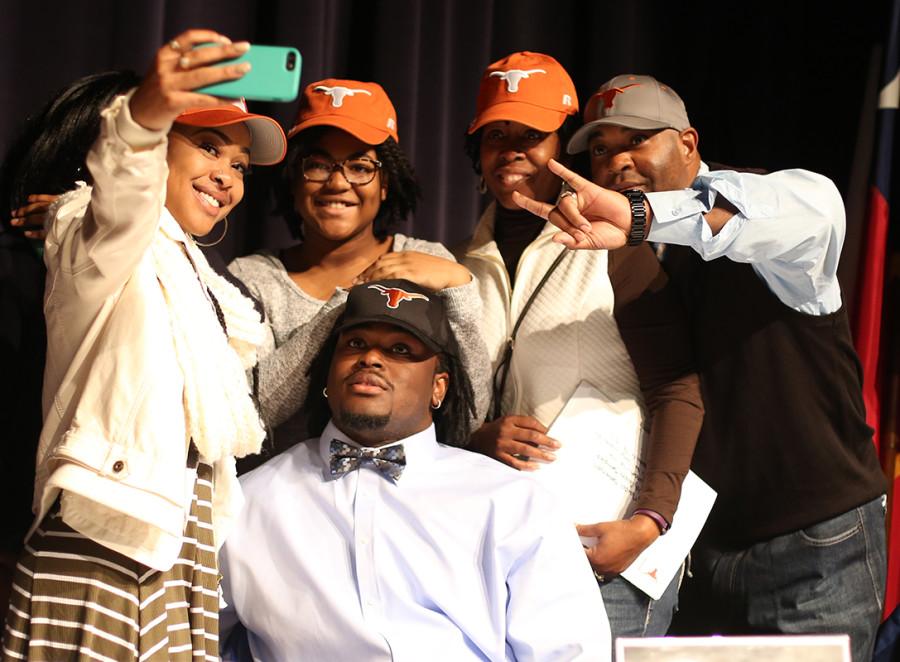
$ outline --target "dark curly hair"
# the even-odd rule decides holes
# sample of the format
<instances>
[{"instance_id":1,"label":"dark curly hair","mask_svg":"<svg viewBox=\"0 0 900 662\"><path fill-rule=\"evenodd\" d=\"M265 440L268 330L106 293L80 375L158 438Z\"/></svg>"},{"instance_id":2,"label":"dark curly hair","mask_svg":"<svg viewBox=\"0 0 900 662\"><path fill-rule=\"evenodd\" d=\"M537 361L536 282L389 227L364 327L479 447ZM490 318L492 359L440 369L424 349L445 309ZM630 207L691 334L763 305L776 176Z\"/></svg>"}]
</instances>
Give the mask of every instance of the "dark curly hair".
<instances>
[{"instance_id":1,"label":"dark curly hair","mask_svg":"<svg viewBox=\"0 0 900 662\"><path fill-rule=\"evenodd\" d=\"M436 431L436 437L439 442L452 446L463 447L467 444L471 433L471 421L476 417L475 398L473 388L466 372L457 356L452 354L440 354L437 370L441 372L447 372L449 376L448 390L440 408L431 412ZM323 346L309 368L309 385L303 409L307 413L308 433L310 437L319 437L332 416L328 402L322 392L326 386L330 369L338 338L337 334L333 334ZM338 320L336 327L341 324Z\"/></svg>"},{"instance_id":2,"label":"dark curly hair","mask_svg":"<svg viewBox=\"0 0 900 662\"><path fill-rule=\"evenodd\" d=\"M480 148L483 132L483 126L473 133L464 135L464 151L471 161L473 169L477 175L482 175L480 160ZM566 154L565 148L571 136L581 127L581 122L577 115L568 115L562 125L556 131L559 137L560 143L560 157L569 160L575 158Z\"/></svg>"},{"instance_id":3,"label":"dark curly hair","mask_svg":"<svg viewBox=\"0 0 900 662\"><path fill-rule=\"evenodd\" d=\"M373 233L382 240L404 222L410 214L414 214L421 191L411 163L399 145L391 136L381 144L374 146L377 158L382 164L381 173L386 183L387 193L385 200L381 203L373 224ZM309 155L325 131L334 128L329 126L316 126L300 132L289 140L288 150L277 186L277 197L278 209L288 224L294 238L302 239L302 221L294 207L293 187L297 177L303 177L298 168L301 159Z\"/></svg>"}]
</instances>

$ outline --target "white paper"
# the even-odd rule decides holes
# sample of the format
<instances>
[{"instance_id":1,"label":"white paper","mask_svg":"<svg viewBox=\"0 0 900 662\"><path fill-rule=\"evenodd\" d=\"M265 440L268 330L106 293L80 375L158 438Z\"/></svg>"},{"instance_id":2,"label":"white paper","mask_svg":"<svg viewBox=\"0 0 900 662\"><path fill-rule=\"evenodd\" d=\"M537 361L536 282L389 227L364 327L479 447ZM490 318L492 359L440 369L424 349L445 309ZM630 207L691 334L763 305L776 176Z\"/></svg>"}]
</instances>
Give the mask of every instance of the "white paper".
<instances>
[{"instance_id":1,"label":"white paper","mask_svg":"<svg viewBox=\"0 0 900 662\"><path fill-rule=\"evenodd\" d=\"M710 512L716 497L716 492L690 470L683 481L681 496L669 530L646 548L622 574L623 577L654 599L659 599L678 570L694 543Z\"/></svg>"},{"instance_id":2,"label":"white paper","mask_svg":"<svg viewBox=\"0 0 900 662\"><path fill-rule=\"evenodd\" d=\"M582 381L549 429L547 435L561 442L554 462L541 465L532 475L560 497L574 523L587 524L621 519L631 510L633 500L639 490L643 464L641 453L643 433L641 409L633 398L610 398L588 383ZM658 599L682 564L708 516L717 494L695 474L689 471L683 484L681 499L668 532L653 542L621 575L654 599ZM593 540L583 539L584 544L591 545Z\"/></svg>"}]
</instances>

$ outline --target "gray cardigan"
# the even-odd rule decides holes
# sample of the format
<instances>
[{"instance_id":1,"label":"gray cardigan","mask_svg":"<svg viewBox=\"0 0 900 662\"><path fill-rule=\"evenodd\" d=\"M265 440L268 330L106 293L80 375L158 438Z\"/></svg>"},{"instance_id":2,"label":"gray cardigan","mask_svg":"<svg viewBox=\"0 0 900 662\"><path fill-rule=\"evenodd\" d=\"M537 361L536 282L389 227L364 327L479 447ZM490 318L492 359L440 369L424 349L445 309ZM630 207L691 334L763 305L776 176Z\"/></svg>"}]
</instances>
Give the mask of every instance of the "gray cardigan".
<instances>
[{"instance_id":1,"label":"gray cardigan","mask_svg":"<svg viewBox=\"0 0 900 662\"><path fill-rule=\"evenodd\" d=\"M337 317L343 309L347 296L347 290L339 287L326 302L312 297L294 283L279 258L270 253L262 252L233 260L228 269L240 279L264 307L269 334L259 362L259 402L261 416L268 425L276 429L277 446L282 448L306 438L305 421L300 411L308 390L308 368L326 340ZM475 395L477 418L472 421L473 429L484 419L490 396L490 361L479 328L482 306L475 277L467 284L442 290L438 293L444 298L450 324L459 344L461 363L469 375ZM442 244L411 238L397 232L394 236L393 251L417 251L456 261Z\"/></svg>"}]
</instances>

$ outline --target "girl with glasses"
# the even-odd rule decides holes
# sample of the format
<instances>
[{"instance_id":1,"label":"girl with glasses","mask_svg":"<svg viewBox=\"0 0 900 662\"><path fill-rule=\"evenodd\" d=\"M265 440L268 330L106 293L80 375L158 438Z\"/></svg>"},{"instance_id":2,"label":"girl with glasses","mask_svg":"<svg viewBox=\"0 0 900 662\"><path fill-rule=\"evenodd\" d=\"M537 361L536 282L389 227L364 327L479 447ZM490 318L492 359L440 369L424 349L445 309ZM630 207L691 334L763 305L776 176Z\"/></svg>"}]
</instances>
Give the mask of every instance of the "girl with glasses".
<instances>
[{"instance_id":1,"label":"girl with glasses","mask_svg":"<svg viewBox=\"0 0 900 662\"><path fill-rule=\"evenodd\" d=\"M371 280L406 278L437 292L445 299L452 327L461 347L461 359L474 384L480 384L467 406L472 423L485 411L487 396L486 351L478 329L481 308L478 289L470 273L440 244L412 238L393 230L414 211L420 190L408 159L400 147L396 111L382 87L375 83L329 78L306 86L297 118L288 135L289 145L281 185L282 210L303 240L279 253L263 252L235 260L229 268L264 306L270 332L268 354L258 364L259 409L267 423L276 428L273 443L264 450L262 460L307 437L305 413L300 410L306 395L309 364L319 351L343 306L350 286Z\"/></svg>"}]
</instances>

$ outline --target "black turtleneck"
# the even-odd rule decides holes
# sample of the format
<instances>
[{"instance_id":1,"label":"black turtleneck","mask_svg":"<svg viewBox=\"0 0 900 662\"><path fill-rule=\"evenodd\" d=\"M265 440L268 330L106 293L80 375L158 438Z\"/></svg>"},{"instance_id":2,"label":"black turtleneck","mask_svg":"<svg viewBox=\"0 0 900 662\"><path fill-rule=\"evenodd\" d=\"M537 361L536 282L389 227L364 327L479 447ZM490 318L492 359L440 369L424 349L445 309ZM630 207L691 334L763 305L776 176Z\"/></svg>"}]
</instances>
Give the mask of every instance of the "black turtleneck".
<instances>
[{"instance_id":1,"label":"black turtleneck","mask_svg":"<svg viewBox=\"0 0 900 662\"><path fill-rule=\"evenodd\" d=\"M495 215L494 238L509 275L511 285L514 285L516 269L521 255L524 250L540 233L545 224L544 220L522 209L510 210L497 204Z\"/></svg>"}]
</instances>

